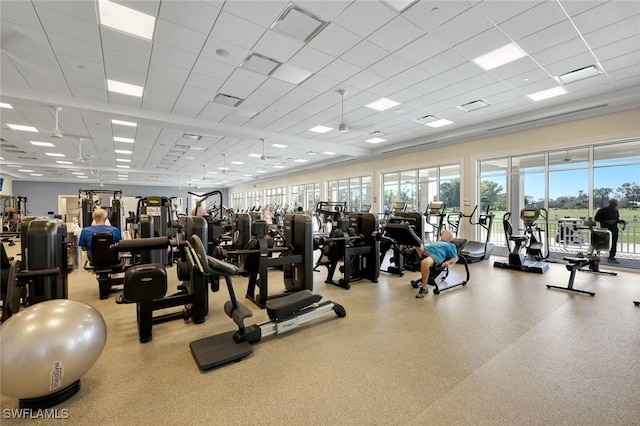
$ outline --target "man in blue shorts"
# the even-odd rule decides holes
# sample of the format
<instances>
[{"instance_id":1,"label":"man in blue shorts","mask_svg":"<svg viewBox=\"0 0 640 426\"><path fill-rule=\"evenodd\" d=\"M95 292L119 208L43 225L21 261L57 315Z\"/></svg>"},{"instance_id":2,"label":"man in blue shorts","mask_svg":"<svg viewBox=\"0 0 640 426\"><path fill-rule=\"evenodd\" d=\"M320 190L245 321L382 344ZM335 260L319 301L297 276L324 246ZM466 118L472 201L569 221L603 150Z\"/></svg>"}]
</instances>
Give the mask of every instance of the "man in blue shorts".
<instances>
[{"instance_id":1,"label":"man in blue shorts","mask_svg":"<svg viewBox=\"0 0 640 426\"><path fill-rule=\"evenodd\" d=\"M83 250L87 252L88 259L91 261L92 257L91 251L92 247L92 238L94 233L99 232L112 232L114 244L121 240L121 234L119 229L115 227L106 224L108 215L107 211L101 208L99 208L93 211L92 217L95 224L86 228L82 229L79 239L78 244Z\"/></svg>"},{"instance_id":2,"label":"man in blue shorts","mask_svg":"<svg viewBox=\"0 0 640 426\"><path fill-rule=\"evenodd\" d=\"M453 235L450 231L446 230L441 233L440 241L431 242L422 246L416 247L416 253L421 260L421 268L422 282L421 287L415 298L424 298L428 292L427 286L431 268L437 265L440 265L445 268L456 263L458 259L457 247L451 242Z\"/></svg>"}]
</instances>

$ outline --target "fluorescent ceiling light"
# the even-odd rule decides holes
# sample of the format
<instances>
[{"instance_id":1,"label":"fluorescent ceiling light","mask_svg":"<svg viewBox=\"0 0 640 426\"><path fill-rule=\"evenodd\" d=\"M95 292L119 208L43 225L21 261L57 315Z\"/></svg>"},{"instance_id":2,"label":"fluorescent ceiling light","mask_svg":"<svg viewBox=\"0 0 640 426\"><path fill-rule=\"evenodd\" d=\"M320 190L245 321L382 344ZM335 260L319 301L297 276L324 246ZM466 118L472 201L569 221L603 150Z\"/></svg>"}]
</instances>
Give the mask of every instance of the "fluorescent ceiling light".
<instances>
[{"instance_id":1,"label":"fluorescent ceiling light","mask_svg":"<svg viewBox=\"0 0 640 426\"><path fill-rule=\"evenodd\" d=\"M231 164L238 165L244 164L244 162L238 161L232 161Z\"/></svg>"},{"instance_id":2,"label":"fluorescent ceiling light","mask_svg":"<svg viewBox=\"0 0 640 426\"><path fill-rule=\"evenodd\" d=\"M386 139L374 137L375 138L368 139L364 141L370 143L375 144L383 142L387 141L386 140Z\"/></svg>"},{"instance_id":3,"label":"fluorescent ceiling light","mask_svg":"<svg viewBox=\"0 0 640 426\"><path fill-rule=\"evenodd\" d=\"M115 153L122 154L132 154L132 151L126 150L117 149L116 148Z\"/></svg>"},{"instance_id":4,"label":"fluorescent ceiling light","mask_svg":"<svg viewBox=\"0 0 640 426\"><path fill-rule=\"evenodd\" d=\"M199 140L203 137L201 135L186 133L184 134L183 134L182 138L193 140Z\"/></svg>"},{"instance_id":5,"label":"fluorescent ceiling light","mask_svg":"<svg viewBox=\"0 0 640 426\"><path fill-rule=\"evenodd\" d=\"M248 156L254 158L261 158L261 154L251 153L253 154L249 154Z\"/></svg>"},{"instance_id":6,"label":"fluorescent ceiling light","mask_svg":"<svg viewBox=\"0 0 640 426\"><path fill-rule=\"evenodd\" d=\"M2 157L0 157L0 160L4 160L4 158Z\"/></svg>"},{"instance_id":7,"label":"fluorescent ceiling light","mask_svg":"<svg viewBox=\"0 0 640 426\"><path fill-rule=\"evenodd\" d=\"M586 67L566 73L556 77L559 83L563 84L567 84L588 78L601 74L601 72L597 66L592 65L587 67Z\"/></svg>"},{"instance_id":8,"label":"fluorescent ceiling light","mask_svg":"<svg viewBox=\"0 0 640 426\"><path fill-rule=\"evenodd\" d=\"M207 174L217 174L217 172L213 171L208 171Z\"/></svg>"},{"instance_id":9,"label":"fluorescent ceiling light","mask_svg":"<svg viewBox=\"0 0 640 426\"><path fill-rule=\"evenodd\" d=\"M40 177L44 176L42 175L44 174L34 173L29 174L32 176Z\"/></svg>"},{"instance_id":10,"label":"fluorescent ceiling light","mask_svg":"<svg viewBox=\"0 0 640 426\"><path fill-rule=\"evenodd\" d=\"M273 23L271 29L295 38L307 43L312 39L330 23L323 20L294 4L290 4Z\"/></svg>"},{"instance_id":11,"label":"fluorescent ceiling light","mask_svg":"<svg viewBox=\"0 0 640 426\"><path fill-rule=\"evenodd\" d=\"M295 162L304 163L309 161L306 159L297 159L293 161Z\"/></svg>"},{"instance_id":12,"label":"fluorescent ceiling light","mask_svg":"<svg viewBox=\"0 0 640 426\"><path fill-rule=\"evenodd\" d=\"M128 169L131 167L127 165L117 165L117 168L124 168Z\"/></svg>"},{"instance_id":13,"label":"fluorescent ceiling light","mask_svg":"<svg viewBox=\"0 0 640 426\"><path fill-rule=\"evenodd\" d=\"M130 159L126 159L116 158L116 162L125 162L130 163L131 161Z\"/></svg>"},{"instance_id":14,"label":"fluorescent ceiling light","mask_svg":"<svg viewBox=\"0 0 640 426\"><path fill-rule=\"evenodd\" d=\"M107 80L108 86L108 90L111 92L118 93L126 95L138 97L142 97L144 88L141 86L131 84L112 80Z\"/></svg>"},{"instance_id":15,"label":"fluorescent ceiling light","mask_svg":"<svg viewBox=\"0 0 640 426\"><path fill-rule=\"evenodd\" d=\"M56 157L65 157L65 155L60 153L46 153L47 156Z\"/></svg>"},{"instance_id":16,"label":"fluorescent ceiling light","mask_svg":"<svg viewBox=\"0 0 640 426\"><path fill-rule=\"evenodd\" d=\"M46 142L30 141L31 144L37 146L50 147L54 147L54 144L50 143L51 142Z\"/></svg>"},{"instance_id":17,"label":"fluorescent ceiling light","mask_svg":"<svg viewBox=\"0 0 640 426\"><path fill-rule=\"evenodd\" d=\"M472 60L487 71L516 60L528 55L515 43L511 43Z\"/></svg>"},{"instance_id":18,"label":"fluorescent ceiling light","mask_svg":"<svg viewBox=\"0 0 640 426\"><path fill-rule=\"evenodd\" d=\"M229 170L229 168L225 167L218 167L218 170Z\"/></svg>"},{"instance_id":19,"label":"fluorescent ceiling light","mask_svg":"<svg viewBox=\"0 0 640 426\"><path fill-rule=\"evenodd\" d=\"M246 177L251 177L254 175L248 174L244 174L241 176Z\"/></svg>"},{"instance_id":20,"label":"fluorescent ceiling light","mask_svg":"<svg viewBox=\"0 0 640 426\"><path fill-rule=\"evenodd\" d=\"M437 128L452 124L453 124L453 122L449 120L445 119L441 119L434 121L425 124L428 126L435 128Z\"/></svg>"},{"instance_id":21,"label":"fluorescent ceiling light","mask_svg":"<svg viewBox=\"0 0 640 426\"><path fill-rule=\"evenodd\" d=\"M113 29L149 40L152 40L154 31L155 21L154 17L138 11L107 0L99 0L99 12L100 24Z\"/></svg>"},{"instance_id":22,"label":"fluorescent ceiling light","mask_svg":"<svg viewBox=\"0 0 640 426\"><path fill-rule=\"evenodd\" d=\"M13 130L23 131L30 132L38 132L38 131L35 127L23 125L9 124L6 125Z\"/></svg>"},{"instance_id":23,"label":"fluorescent ceiling light","mask_svg":"<svg viewBox=\"0 0 640 426\"><path fill-rule=\"evenodd\" d=\"M565 89L561 85L553 88L526 95L532 100L535 101L539 101L557 96L562 95L567 93Z\"/></svg>"},{"instance_id":24,"label":"fluorescent ceiling light","mask_svg":"<svg viewBox=\"0 0 640 426\"><path fill-rule=\"evenodd\" d=\"M119 178L128 178L128 175L118 175Z\"/></svg>"},{"instance_id":25,"label":"fluorescent ceiling light","mask_svg":"<svg viewBox=\"0 0 640 426\"><path fill-rule=\"evenodd\" d=\"M57 160L56 163L61 164L65 164L69 165L74 163L70 161Z\"/></svg>"},{"instance_id":26,"label":"fluorescent ceiling light","mask_svg":"<svg viewBox=\"0 0 640 426\"><path fill-rule=\"evenodd\" d=\"M325 151L326 152L322 152L322 154L329 155L333 155L337 154L335 152Z\"/></svg>"},{"instance_id":27,"label":"fluorescent ceiling light","mask_svg":"<svg viewBox=\"0 0 640 426\"><path fill-rule=\"evenodd\" d=\"M377 101L373 102L365 106L379 111L383 111L396 106L400 104L399 103L395 101L386 98L382 98Z\"/></svg>"},{"instance_id":28,"label":"fluorescent ceiling light","mask_svg":"<svg viewBox=\"0 0 640 426\"><path fill-rule=\"evenodd\" d=\"M20 169L19 172L30 173L34 172L34 170L28 169Z\"/></svg>"},{"instance_id":29,"label":"fluorescent ceiling light","mask_svg":"<svg viewBox=\"0 0 640 426\"><path fill-rule=\"evenodd\" d=\"M331 130L332 130L332 128L320 125L318 125L308 130L310 131L318 133L325 133Z\"/></svg>"},{"instance_id":30,"label":"fluorescent ceiling light","mask_svg":"<svg viewBox=\"0 0 640 426\"><path fill-rule=\"evenodd\" d=\"M184 157L185 160L195 160L195 157Z\"/></svg>"},{"instance_id":31,"label":"fluorescent ceiling light","mask_svg":"<svg viewBox=\"0 0 640 426\"><path fill-rule=\"evenodd\" d=\"M112 119L112 124L119 125L121 125L131 127L137 127L137 123L120 120Z\"/></svg>"},{"instance_id":32,"label":"fluorescent ceiling light","mask_svg":"<svg viewBox=\"0 0 640 426\"><path fill-rule=\"evenodd\" d=\"M288 146L289 145L279 144L275 143L277 144L273 144L270 146L277 148L287 148Z\"/></svg>"},{"instance_id":33,"label":"fluorescent ceiling light","mask_svg":"<svg viewBox=\"0 0 640 426\"><path fill-rule=\"evenodd\" d=\"M112 139L116 142L133 143L134 143L135 140L133 138L115 137Z\"/></svg>"},{"instance_id":34,"label":"fluorescent ceiling light","mask_svg":"<svg viewBox=\"0 0 640 426\"><path fill-rule=\"evenodd\" d=\"M83 175L86 173L82 172L72 172L73 175Z\"/></svg>"},{"instance_id":35,"label":"fluorescent ceiling light","mask_svg":"<svg viewBox=\"0 0 640 426\"><path fill-rule=\"evenodd\" d=\"M281 64L271 75L272 77L297 85L303 82L314 74L309 71L287 64Z\"/></svg>"},{"instance_id":36,"label":"fluorescent ceiling light","mask_svg":"<svg viewBox=\"0 0 640 426\"><path fill-rule=\"evenodd\" d=\"M125 177L119 177L118 180L122 181L126 181L129 179Z\"/></svg>"},{"instance_id":37,"label":"fluorescent ceiling light","mask_svg":"<svg viewBox=\"0 0 640 426\"><path fill-rule=\"evenodd\" d=\"M79 175L75 177L78 177L76 178L83 179L88 179L88 176L83 175Z\"/></svg>"},{"instance_id":38,"label":"fluorescent ceiling light","mask_svg":"<svg viewBox=\"0 0 640 426\"><path fill-rule=\"evenodd\" d=\"M7 103L0 103L0 108L11 109L13 109L12 105L11 105Z\"/></svg>"},{"instance_id":39,"label":"fluorescent ceiling light","mask_svg":"<svg viewBox=\"0 0 640 426\"><path fill-rule=\"evenodd\" d=\"M257 170L256 173L267 173L267 171L263 170Z\"/></svg>"},{"instance_id":40,"label":"fluorescent ceiling light","mask_svg":"<svg viewBox=\"0 0 640 426\"><path fill-rule=\"evenodd\" d=\"M273 168L281 169L285 167L286 166L280 165L274 165Z\"/></svg>"}]
</instances>

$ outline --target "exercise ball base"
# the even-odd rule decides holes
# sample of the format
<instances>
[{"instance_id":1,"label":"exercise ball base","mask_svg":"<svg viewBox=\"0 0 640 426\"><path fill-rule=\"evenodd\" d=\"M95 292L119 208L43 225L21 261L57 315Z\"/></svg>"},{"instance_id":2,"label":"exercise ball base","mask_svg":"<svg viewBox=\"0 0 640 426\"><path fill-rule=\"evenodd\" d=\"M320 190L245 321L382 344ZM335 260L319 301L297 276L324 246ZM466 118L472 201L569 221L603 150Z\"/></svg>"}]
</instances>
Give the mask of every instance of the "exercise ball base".
<instances>
[{"instance_id":1,"label":"exercise ball base","mask_svg":"<svg viewBox=\"0 0 640 426\"><path fill-rule=\"evenodd\" d=\"M41 409L50 408L63 402L70 398L78 392L80 388L80 379L70 385L56 392L45 396L33 398L24 398L19 400L19 409Z\"/></svg>"}]
</instances>

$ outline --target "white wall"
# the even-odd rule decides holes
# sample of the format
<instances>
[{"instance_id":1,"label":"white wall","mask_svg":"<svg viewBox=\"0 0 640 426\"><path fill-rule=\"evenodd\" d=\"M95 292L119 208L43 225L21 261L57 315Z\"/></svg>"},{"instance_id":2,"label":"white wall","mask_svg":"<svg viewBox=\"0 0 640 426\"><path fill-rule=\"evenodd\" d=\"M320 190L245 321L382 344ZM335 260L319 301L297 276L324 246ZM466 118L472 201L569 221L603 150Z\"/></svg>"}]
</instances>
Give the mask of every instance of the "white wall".
<instances>
[{"instance_id":1,"label":"white wall","mask_svg":"<svg viewBox=\"0 0 640 426\"><path fill-rule=\"evenodd\" d=\"M468 198L471 205L477 204L476 183L478 160L587 145L640 137L640 108L632 110L564 123L530 130L514 132L506 135L490 136L448 146L430 146L419 152L382 158L370 161L326 168L320 171L304 172L255 184L237 186L229 188L229 198L234 193L283 186L288 187L292 184L321 182L321 199L326 199L326 181L355 176L371 175L373 179L373 187L377 202L372 207L372 212L380 212L382 196L380 181L382 173L396 171L458 163L461 167L461 199ZM473 238L471 227L467 224L461 231L461 235L467 238Z\"/></svg>"},{"instance_id":2,"label":"white wall","mask_svg":"<svg viewBox=\"0 0 640 426\"><path fill-rule=\"evenodd\" d=\"M13 195L12 190L12 179L6 176L2 176L4 179L2 189L0 192L0 195Z\"/></svg>"}]
</instances>

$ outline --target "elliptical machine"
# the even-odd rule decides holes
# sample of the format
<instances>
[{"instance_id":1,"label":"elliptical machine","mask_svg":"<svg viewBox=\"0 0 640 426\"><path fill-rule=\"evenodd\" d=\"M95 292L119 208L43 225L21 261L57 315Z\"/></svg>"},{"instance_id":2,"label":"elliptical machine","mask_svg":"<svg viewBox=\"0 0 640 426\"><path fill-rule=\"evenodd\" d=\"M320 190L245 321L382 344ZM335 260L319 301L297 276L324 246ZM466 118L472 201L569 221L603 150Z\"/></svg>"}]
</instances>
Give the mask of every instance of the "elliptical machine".
<instances>
[{"instance_id":1,"label":"elliptical machine","mask_svg":"<svg viewBox=\"0 0 640 426\"><path fill-rule=\"evenodd\" d=\"M520 213L520 217L525 227L523 234L514 234L512 225L510 221L511 215L510 211L504 214L503 221L503 225L507 243L507 247L510 251L508 258L508 262L502 262L498 261L494 262L494 267L517 270L525 272L536 273L542 274L548 270L548 264L543 261L549 256L548 218L548 213L547 209L530 206L522 209ZM537 219L542 219L542 227L536 224ZM514 243L513 248L510 247L510 242Z\"/></svg>"}]
</instances>

